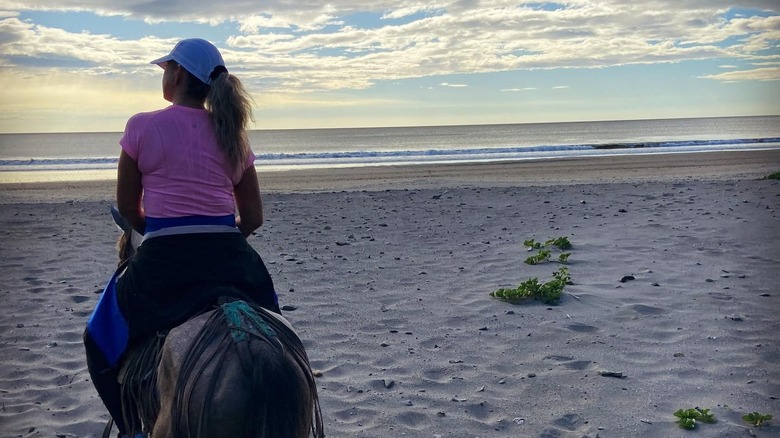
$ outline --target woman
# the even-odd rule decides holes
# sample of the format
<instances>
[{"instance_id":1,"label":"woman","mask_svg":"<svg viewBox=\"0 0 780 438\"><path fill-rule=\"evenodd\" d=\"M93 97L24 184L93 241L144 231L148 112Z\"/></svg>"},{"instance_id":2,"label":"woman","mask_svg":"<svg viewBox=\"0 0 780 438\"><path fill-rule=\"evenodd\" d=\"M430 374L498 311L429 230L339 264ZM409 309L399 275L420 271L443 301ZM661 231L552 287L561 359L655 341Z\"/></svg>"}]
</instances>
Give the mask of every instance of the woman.
<instances>
[{"instance_id":1,"label":"woman","mask_svg":"<svg viewBox=\"0 0 780 438\"><path fill-rule=\"evenodd\" d=\"M122 149L119 159L116 199L119 211L145 239L126 269L116 281L116 301L127 326L127 343L131 345L162 331L167 331L215 304L220 297L234 297L250 301L279 313L277 296L265 265L245 239L263 223L262 205L254 159L246 134L246 126L251 117L250 98L239 80L228 72L218 48L203 39L187 39L179 42L169 54L152 62L164 69L162 84L163 97L173 104L161 110L137 114L128 120L120 145ZM103 354L88 326L85 339L89 369L95 386L123 436L131 426L123 424L117 372L121 359Z\"/></svg>"}]
</instances>

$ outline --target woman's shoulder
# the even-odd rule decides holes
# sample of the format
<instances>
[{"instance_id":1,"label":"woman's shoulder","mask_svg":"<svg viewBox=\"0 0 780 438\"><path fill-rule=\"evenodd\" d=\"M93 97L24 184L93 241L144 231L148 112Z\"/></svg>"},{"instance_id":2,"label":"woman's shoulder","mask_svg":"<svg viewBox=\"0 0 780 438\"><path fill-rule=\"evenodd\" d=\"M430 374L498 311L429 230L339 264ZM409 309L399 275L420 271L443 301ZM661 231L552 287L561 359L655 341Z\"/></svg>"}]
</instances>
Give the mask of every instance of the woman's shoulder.
<instances>
[{"instance_id":1,"label":"woman's shoulder","mask_svg":"<svg viewBox=\"0 0 780 438\"><path fill-rule=\"evenodd\" d=\"M142 128L160 119L165 112L169 108L166 108L153 111L136 113L127 120L126 129L137 129Z\"/></svg>"}]
</instances>

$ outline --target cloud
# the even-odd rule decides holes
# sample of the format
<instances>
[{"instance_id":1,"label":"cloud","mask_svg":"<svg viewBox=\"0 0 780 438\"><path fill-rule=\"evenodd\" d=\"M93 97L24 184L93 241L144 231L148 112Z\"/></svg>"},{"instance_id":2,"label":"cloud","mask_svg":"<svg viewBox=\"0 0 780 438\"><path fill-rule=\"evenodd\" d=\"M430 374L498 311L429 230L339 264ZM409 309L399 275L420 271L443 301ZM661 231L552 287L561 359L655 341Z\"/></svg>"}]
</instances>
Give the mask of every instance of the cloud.
<instances>
[{"instance_id":1,"label":"cloud","mask_svg":"<svg viewBox=\"0 0 780 438\"><path fill-rule=\"evenodd\" d=\"M62 62L64 71L79 68L86 75L158 74L145 65L151 54L166 53L177 39L152 36L136 39L124 39L108 34L75 33L18 19L12 14L33 10L90 11L98 15L121 15L126 19L149 22L208 22L229 32L220 47L231 71L238 74L251 88L265 92L311 92L345 89L366 89L381 81L461 74L564 68L601 68L634 64L674 63L684 61L722 59L728 62L770 62L779 58L780 19L776 0L747 0L739 2L740 11L762 10L770 13L730 15L724 13L738 4L723 0L658 0L646 2L579 0L556 2L554 8L535 2L480 1L444 0L429 2L409 0L382 0L368 3L362 0L334 0L326 3L312 0L231 1L229 8L218 2L204 0L153 2L138 0L0 0L0 10L9 11L0 24L0 61L5 67L22 69ZM360 12L377 18L370 23L359 18Z\"/></svg>"},{"instance_id":2,"label":"cloud","mask_svg":"<svg viewBox=\"0 0 780 438\"><path fill-rule=\"evenodd\" d=\"M537 90L537 88L533 87L528 87L524 88L508 88L500 90L503 92L517 92L530 91Z\"/></svg>"},{"instance_id":3,"label":"cloud","mask_svg":"<svg viewBox=\"0 0 780 438\"><path fill-rule=\"evenodd\" d=\"M462 88L468 87L468 85L466 84L453 84L445 82L438 84L443 87Z\"/></svg>"},{"instance_id":4,"label":"cloud","mask_svg":"<svg viewBox=\"0 0 780 438\"><path fill-rule=\"evenodd\" d=\"M733 71L710 75L698 76L701 78L727 82L750 81L773 81L780 80L780 67L768 67L749 70Z\"/></svg>"}]
</instances>

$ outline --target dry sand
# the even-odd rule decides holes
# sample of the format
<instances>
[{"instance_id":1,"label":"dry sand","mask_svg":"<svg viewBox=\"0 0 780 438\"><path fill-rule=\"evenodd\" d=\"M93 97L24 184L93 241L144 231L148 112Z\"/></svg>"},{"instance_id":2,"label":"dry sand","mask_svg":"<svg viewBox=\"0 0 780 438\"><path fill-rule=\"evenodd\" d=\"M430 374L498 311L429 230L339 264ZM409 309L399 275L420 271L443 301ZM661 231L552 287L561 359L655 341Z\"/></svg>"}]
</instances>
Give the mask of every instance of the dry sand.
<instances>
[{"instance_id":1,"label":"dry sand","mask_svg":"<svg viewBox=\"0 0 780 438\"><path fill-rule=\"evenodd\" d=\"M780 182L756 178L780 170L780 151L756 152L658 155L476 165L405 167L260 175L265 188L266 224L249 240L268 263L283 304L297 307L285 313L305 341L313 366L324 374L317 380L328 437L766 437L780 435L780 239ZM83 326L115 264L114 244L118 235L108 213L113 183L0 185L0 360L0 437L96 437L108 417L88 378L81 341ZM489 292L535 277L546 281L558 264L526 265L524 239L542 239L566 235L574 245L568 266L573 280L558 307L534 303L514 305L491 298ZM719 421L689 433L675 425L674 410L696 406L711 409ZM739 417L754 410L777 417L763 428L748 427ZM601 376L601 371L622 372L623 378Z\"/></svg>"}]
</instances>

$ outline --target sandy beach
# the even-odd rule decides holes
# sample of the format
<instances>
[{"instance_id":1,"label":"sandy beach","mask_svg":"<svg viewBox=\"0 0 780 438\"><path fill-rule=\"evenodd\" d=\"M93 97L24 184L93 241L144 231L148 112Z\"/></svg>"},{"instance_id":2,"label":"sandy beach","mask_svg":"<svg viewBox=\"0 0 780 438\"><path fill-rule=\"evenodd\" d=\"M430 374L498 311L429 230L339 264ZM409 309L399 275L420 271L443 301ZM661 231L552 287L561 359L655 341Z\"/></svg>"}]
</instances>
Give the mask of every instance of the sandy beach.
<instances>
[{"instance_id":1,"label":"sandy beach","mask_svg":"<svg viewBox=\"0 0 780 438\"><path fill-rule=\"evenodd\" d=\"M483 164L435 165L260 173L267 222L249 241L265 259L280 295L280 304L295 308L284 313L303 338L313 367L323 373L317 380L327 437L775 437L780 429L780 181L758 179L780 169L780 150L584 158ZM0 437L99 437L108 417L88 377L81 340L82 330L104 284L116 266L115 240L120 236L110 219L113 182L0 184L0 360ZM547 282L559 263L526 264L526 239L543 240L565 236L573 245L568 265L572 280L557 307L539 303L509 304L488 294L534 277ZM695 407L711 409L718 421L686 432L675 424L674 411ZM741 415L755 411L776 417L760 429L744 422Z\"/></svg>"}]
</instances>

